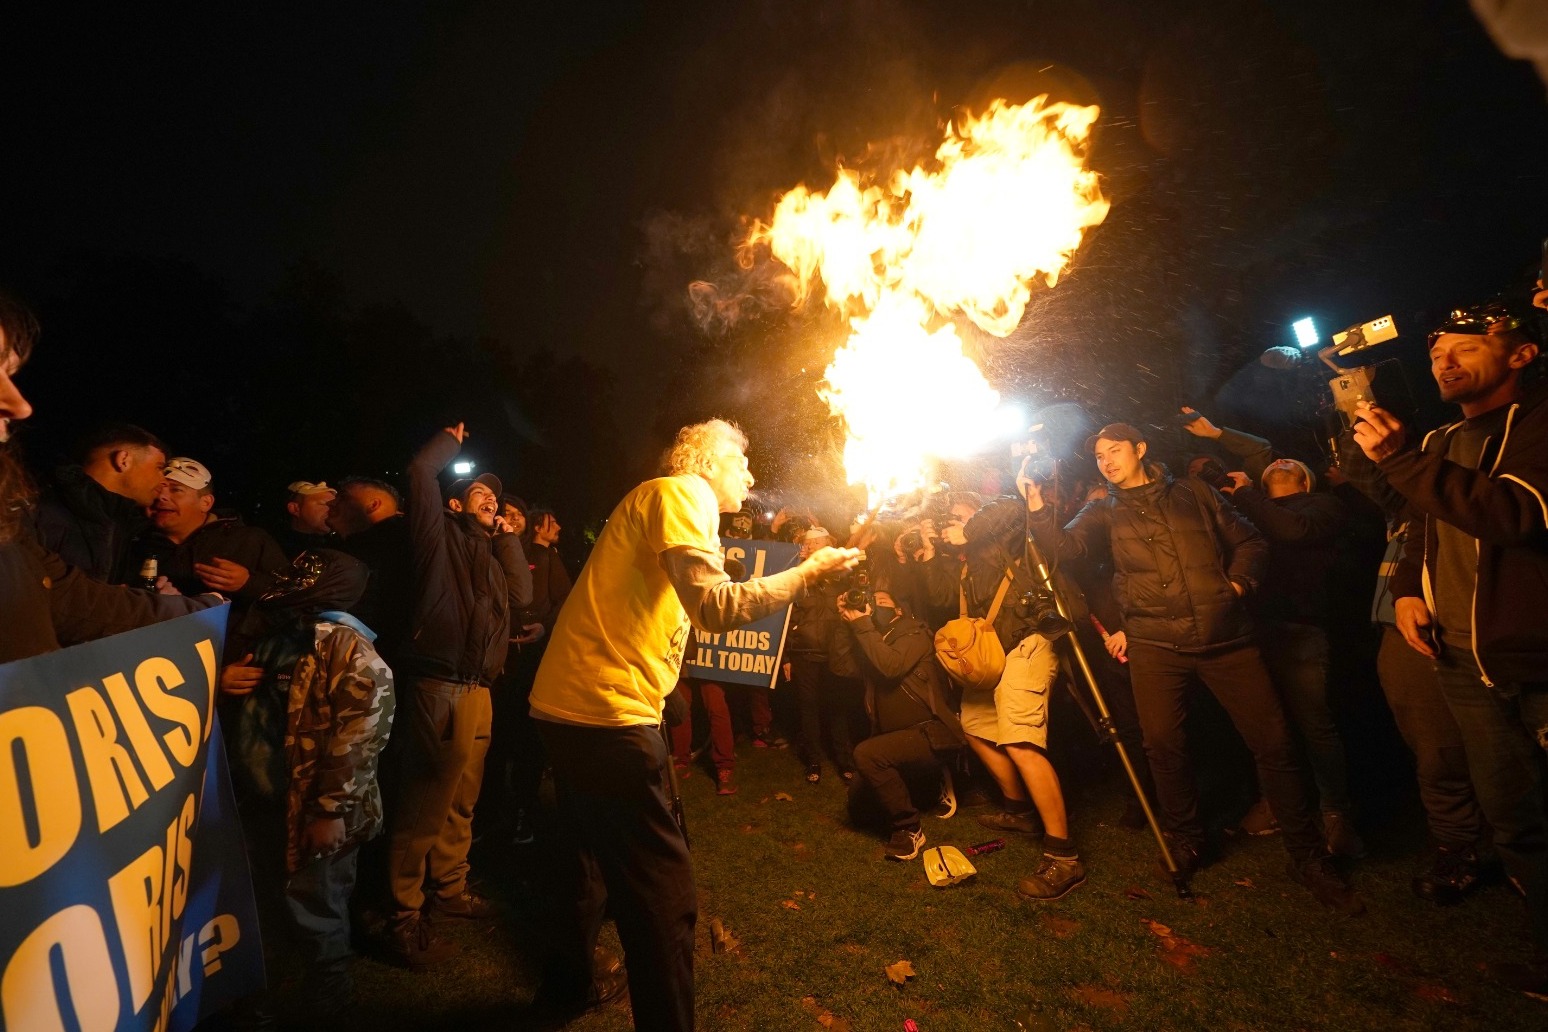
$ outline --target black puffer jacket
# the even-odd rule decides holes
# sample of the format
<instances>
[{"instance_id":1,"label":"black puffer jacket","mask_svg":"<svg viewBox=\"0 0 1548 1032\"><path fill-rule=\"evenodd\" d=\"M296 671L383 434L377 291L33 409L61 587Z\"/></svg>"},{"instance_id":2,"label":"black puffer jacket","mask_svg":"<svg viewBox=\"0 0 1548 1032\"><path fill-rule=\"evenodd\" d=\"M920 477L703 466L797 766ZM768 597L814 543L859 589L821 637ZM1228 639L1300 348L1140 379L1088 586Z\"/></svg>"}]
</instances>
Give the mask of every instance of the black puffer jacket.
<instances>
[{"instance_id":1,"label":"black puffer jacket","mask_svg":"<svg viewBox=\"0 0 1548 1032\"><path fill-rule=\"evenodd\" d=\"M1331 609L1330 587L1340 558L1339 539L1350 519L1344 503L1326 492L1301 492L1272 499L1256 488L1249 486L1233 491L1232 502L1270 540L1270 558L1262 589L1256 599L1256 612L1264 618L1328 628Z\"/></svg>"},{"instance_id":2,"label":"black puffer jacket","mask_svg":"<svg viewBox=\"0 0 1548 1032\"><path fill-rule=\"evenodd\" d=\"M38 541L45 548L92 579L113 584L127 583L139 569L128 569L131 542L149 526L143 509L132 500L104 489L79 466L64 466L55 471L54 485L41 497L34 513Z\"/></svg>"},{"instance_id":3,"label":"black puffer jacket","mask_svg":"<svg viewBox=\"0 0 1548 1032\"><path fill-rule=\"evenodd\" d=\"M837 609L838 588L835 584L824 582L793 603L789 630L787 634L784 652L786 659L796 658L824 662L828 661L835 635L841 627L842 621Z\"/></svg>"},{"instance_id":4,"label":"black puffer jacket","mask_svg":"<svg viewBox=\"0 0 1548 1032\"><path fill-rule=\"evenodd\" d=\"M1232 583L1247 594L1259 587L1268 555L1267 541L1218 492L1196 479L1174 480L1158 467L1150 467L1150 484L1126 490L1113 489L1110 496L1090 502L1061 530L1049 505L1033 514L1030 525L1042 550L1062 558L1112 557L1115 596L1123 615L1128 641L1166 646L1182 652L1200 652L1248 641L1253 623Z\"/></svg>"},{"instance_id":5,"label":"black puffer jacket","mask_svg":"<svg viewBox=\"0 0 1548 1032\"><path fill-rule=\"evenodd\" d=\"M505 665L512 628L510 615L528 605L532 597L531 574L516 534L501 534L491 538L470 514L453 513L442 504L438 474L461 450L457 439L445 431L436 434L408 464L408 512L416 593L409 640L402 651L400 663L406 675L491 685Z\"/></svg>"}]
</instances>

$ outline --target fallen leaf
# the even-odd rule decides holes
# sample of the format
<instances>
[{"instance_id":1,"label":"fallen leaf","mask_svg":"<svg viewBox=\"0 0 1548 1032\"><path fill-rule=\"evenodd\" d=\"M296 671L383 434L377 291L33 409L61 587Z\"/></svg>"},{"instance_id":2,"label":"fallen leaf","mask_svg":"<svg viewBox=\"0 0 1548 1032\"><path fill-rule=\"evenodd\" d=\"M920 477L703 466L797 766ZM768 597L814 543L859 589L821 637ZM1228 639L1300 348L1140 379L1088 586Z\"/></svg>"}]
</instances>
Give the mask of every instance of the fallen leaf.
<instances>
[{"instance_id":1,"label":"fallen leaf","mask_svg":"<svg viewBox=\"0 0 1548 1032\"><path fill-rule=\"evenodd\" d=\"M793 802L794 800L793 796L788 793L782 791L775 793L773 798L778 801Z\"/></svg>"},{"instance_id":2,"label":"fallen leaf","mask_svg":"<svg viewBox=\"0 0 1548 1032\"><path fill-rule=\"evenodd\" d=\"M781 904L784 908L792 910L799 910L801 905L792 899L783 900Z\"/></svg>"},{"instance_id":3,"label":"fallen leaf","mask_svg":"<svg viewBox=\"0 0 1548 1032\"><path fill-rule=\"evenodd\" d=\"M1256 888L1254 882L1249 878L1244 878L1233 881L1237 886L1247 888Z\"/></svg>"},{"instance_id":4,"label":"fallen leaf","mask_svg":"<svg viewBox=\"0 0 1548 1032\"><path fill-rule=\"evenodd\" d=\"M1151 895L1143 888L1137 885L1131 885L1124 890L1124 894L1128 899L1132 900L1151 899Z\"/></svg>"},{"instance_id":5,"label":"fallen leaf","mask_svg":"<svg viewBox=\"0 0 1548 1032\"><path fill-rule=\"evenodd\" d=\"M739 827L739 831L744 834L748 834L753 833L756 829L756 825L752 824L745 824Z\"/></svg>"},{"instance_id":6,"label":"fallen leaf","mask_svg":"<svg viewBox=\"0 0 1548 1032\"><path fill-rule=\"evenodd\" d=\"M1454 1005L1460 1005L1464 1002L1451 990L1444 986L1436 984L1421 984L1415 988L1414 994L1421 999L1431 1003L1438 1003Z\"/></svg>"},{"instance_id":7,"label":"fallen leaf","mask_svg":"<svg viewBox=\"0 0 1548 1032\"><path fill-rule=\"evenodd\" d=\"M802 999L802 1005L821 1026L834 1032L851 1032L851 1027L847 1019L836 1016L818 1003L815 997L808 996Z\"/></svg>"},{"instance_id":8,"label":"fallen leaf","mask_svg":"<svg viewBox=\"0 0 1548 1032\"><path fill-rule=\"evenodd\" d=\"M1141 920L1161 941L1162 949L1161 960L1183 972L1191 972L1194 959L1198 957L1206 957L1214 953L1211 948L1202 946L1174 933L1170 927L1149 919Z\"/></svg>"},{"instance_id":9,"label":"fallen leaf","mask_svg":"<svg viewBox=\"0 0 1548 1032\"><path fill-rule=\"evenodd\" d=\"M903 985L910 979L916 977L916 973L910 961L902 960L885 967L885 972L890 981L898 985Z\"/></svg>"},{"instance_id":10,"label":"fallen leaf","mask_svg":"<svg viewBox=\"0 0 1548 1032\"><path fill-rule=\"evenodd\" d=\"M1079 1002L1108 1011L1118 1016L1127 1014L1129 1007L1126 995L1114 990L1097 986L1083 985L1072 988L1071 994Z\"/></svg>"},{"instance_id":11,"label":"fallen leaf","mask_svg":"<svg viewBox=\"0 0 1548 1032\"><path fill-rule=\"evenodd\" d=\"M717 918L713 918L710 925L712 953L716 954L729 953L735 950L740 943L730 932L726 930L722 921Z\"/></svg>"}]
</instances>

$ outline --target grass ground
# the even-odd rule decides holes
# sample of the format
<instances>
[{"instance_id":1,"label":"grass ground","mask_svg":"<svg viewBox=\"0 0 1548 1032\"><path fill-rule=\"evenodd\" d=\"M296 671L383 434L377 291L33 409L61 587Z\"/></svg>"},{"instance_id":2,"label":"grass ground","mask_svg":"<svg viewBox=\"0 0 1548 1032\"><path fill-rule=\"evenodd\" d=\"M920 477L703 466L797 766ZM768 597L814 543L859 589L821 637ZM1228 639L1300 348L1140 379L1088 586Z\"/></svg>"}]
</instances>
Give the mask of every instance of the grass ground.
<instances>
[{"instance_id":1,"label":"grass ground","mask_svg":"<svg viewBox=\"0 0 1548 1032\"><path fill-rule=\"evenodd\" d=\"M1412 814L1392 815L1370 834L1370 855L1354 872L1370 913L1350 920L1326 912L1285 875L1286 859L1277 838L1231 841L1224 859L1196 877L1197 902L1181 903L1161 875L1150 835L1116 827L1126 788L1110 777L1072 800L1073 826L1091 872L1085 887L1051 905L1024 901L1014 890L1039 855L1027 840L978 859L977 880L948 890L929 887L921 864L885 861L880 838L848 827L844 818L844 784L830 772L818 786L807 786L791 753L741 748L738 796L717 798L711 778L699 770L683 783L699 888L697 992L699 1027L708 1030L901 1030L911 1017L921 1031L1113 1029L1437 1029L1541 1030L1548 1027L1548 1005L1505 992L1482 979L1478 964L1517 957L1525 945L1521 904L1504 889L1488 889L1458 909L1420 903L1408 892L1418 850ZM365 958L358 963L359 1028L524 1028L523 1007L533 991L536 913L545 903L542 845L475 854L482 890L509 907L505 920L448 929L463 950L461 958L429 975L413 975ZM930 843L968 845L995 836L974 822L971 809L948 821L925 818ZM575 1032L629 1029L628 1008L616 1005L573 1022ZM730 953L711 953L710 919L717 917L740 944ZM906 959L918 975L900 986L889 980L885 968ZM275 974L285 1001L294 977L281 961Z\"/></svg>"}]
</instances>

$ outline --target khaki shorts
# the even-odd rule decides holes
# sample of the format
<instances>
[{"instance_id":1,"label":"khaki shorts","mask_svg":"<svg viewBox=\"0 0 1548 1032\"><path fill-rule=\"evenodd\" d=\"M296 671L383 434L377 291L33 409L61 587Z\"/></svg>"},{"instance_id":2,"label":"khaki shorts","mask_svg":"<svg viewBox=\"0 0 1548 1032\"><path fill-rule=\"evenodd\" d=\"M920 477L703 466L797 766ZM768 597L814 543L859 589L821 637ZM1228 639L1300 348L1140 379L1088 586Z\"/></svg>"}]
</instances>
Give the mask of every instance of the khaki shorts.
<instances>
[{"instance_id":1,"label":"khaki shorts","mask_svg":"<svg viewBox=\"0 0 1548 1032\"><path fill-rule=\"evenodd\" d=\"M1057 661L1051 642L1034 633L1026 638L1007 656L1005 670L999 683L993 691L969 689L963 691L960 718L965 732L998 745L1028 744L1043 748L1047 743L1048 696L1057 672Z\"/></svg>"}]
</instances>

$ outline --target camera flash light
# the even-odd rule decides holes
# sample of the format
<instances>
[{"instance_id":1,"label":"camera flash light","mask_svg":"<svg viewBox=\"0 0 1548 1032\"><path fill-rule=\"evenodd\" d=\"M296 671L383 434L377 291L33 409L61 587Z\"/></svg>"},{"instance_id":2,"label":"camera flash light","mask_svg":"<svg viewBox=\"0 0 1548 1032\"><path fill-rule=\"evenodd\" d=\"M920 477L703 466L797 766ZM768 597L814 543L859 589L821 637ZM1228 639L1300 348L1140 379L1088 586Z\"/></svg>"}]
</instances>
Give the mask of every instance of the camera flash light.
<instances>
[{"instance_id":1,"label":"camera flash light","mask_svg":"<svg viewBox=\"0 0 1548 1032\"><path fill-rule=\"evenodd\" d=\"M1308 348L1316 345L1319 338L1312 318L1308 317L1295 321L1292 326L1298 345L1303 348Z\"/></svg>"}]
</instances>

